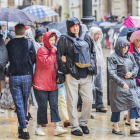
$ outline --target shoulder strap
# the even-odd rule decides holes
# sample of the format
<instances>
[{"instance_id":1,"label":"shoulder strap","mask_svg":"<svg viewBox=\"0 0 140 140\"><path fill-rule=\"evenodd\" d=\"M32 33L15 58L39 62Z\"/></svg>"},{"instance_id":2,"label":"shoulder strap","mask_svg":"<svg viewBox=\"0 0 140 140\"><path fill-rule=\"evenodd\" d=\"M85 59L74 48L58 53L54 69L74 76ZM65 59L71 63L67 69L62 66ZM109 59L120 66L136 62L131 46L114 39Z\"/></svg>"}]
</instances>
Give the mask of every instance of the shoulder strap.
<instances>
[{"instance_id":1,"label":"shoulder strap","mask_svg":"<svg viewBox=\"0 0 140 140\"><path fill-rule=\"evenodd\" d=\"M30 51L31 47L31 42L28 38L27 40L28 44L28 53Z\"/></svg>"}]
</instances>

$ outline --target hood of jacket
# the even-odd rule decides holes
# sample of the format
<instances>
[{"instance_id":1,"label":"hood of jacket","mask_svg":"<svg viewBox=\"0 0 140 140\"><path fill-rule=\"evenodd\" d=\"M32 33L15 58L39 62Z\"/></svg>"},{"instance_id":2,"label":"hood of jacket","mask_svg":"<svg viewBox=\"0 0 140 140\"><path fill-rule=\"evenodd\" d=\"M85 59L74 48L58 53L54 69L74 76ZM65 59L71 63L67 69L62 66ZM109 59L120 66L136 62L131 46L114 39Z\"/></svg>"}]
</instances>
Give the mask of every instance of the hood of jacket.
<instances>
[{"instance_id":1,"label":"hood of jacket","mask_svg":"<svg viewBox=\"0 0 140 140\"><path fill-rule=\"evenodd\" d=\"M75 37L75 34L71 33L70 31L70 27L72 27L74 25L79 24L80 26L79 35L80 35L82 31L80 23L81 22L77 19L79 18L73 17L72 18L68 18L66 22L67 28L67 34L68 34L73 37Z\"/></svg>"},{"instance_id":2,"label":"hood of jacket","mask_svg":"<svg viewBox=\"0 0 140 140\"><path fill-rule=\"evenodd\" d=\"M55 32L46 32L43 36L44 47L45 47L50 50L52 48L49 42L49 41L51 34L55 34L56 36L56 37L55 41L57 41L57 36ZM57 42L55 42L55 43L56 43Z\"/></svg>"},{"instance_id":3,"label":"hood of jacket","mask_svg":"<svg viewBox=\"0 0 140 140\"><path fill-rule=\"evenodd\" d=\"M119 37L116 42L115 48L115 52L120 56L123 57L127 57L128 52L130 48L130 45L127 39L125 38L127 37ZM127 53L124 55L123 54L123 48L127 46L129 46Z\"/></svg>"}]
</instances>

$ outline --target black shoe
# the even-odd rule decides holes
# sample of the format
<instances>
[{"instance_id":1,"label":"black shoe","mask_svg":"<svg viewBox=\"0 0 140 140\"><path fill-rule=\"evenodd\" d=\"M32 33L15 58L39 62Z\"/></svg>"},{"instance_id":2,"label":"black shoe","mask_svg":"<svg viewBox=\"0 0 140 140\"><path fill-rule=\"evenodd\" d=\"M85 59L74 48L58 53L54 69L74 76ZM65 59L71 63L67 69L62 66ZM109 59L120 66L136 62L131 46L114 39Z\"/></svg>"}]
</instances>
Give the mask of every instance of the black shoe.
<instances>
[{"instance_id":1,"label":"black shoe","mask_svg":"<svg viewBox=\"0 0 140 140\"><path fill-rule=\"evenodd\" d=\"M29 139L30 138L29 133L30 132L23 132L22 130L21 136L20 134L18 138L23 139Z\"/></svg>"},{"instance_id":2,"label":"black shoe","mask_svg":"<svg viewBox=\"0 0 140 140\"><path fill-rule=\"evenodd\" d=\"M140 130L130 130L130 135L137 134L139 134L140 132Z\"/></svg>"},{"instance_id":3,"label":"black shoe","mask_svg":"<svg viewBox=\"0 0 140 140\"><path fill-rule=\"evenodd\" d=\"M28 116L29 120L32 120L33 119L30 113L31 112L28 112Z\"/></svg>"},{"instance_id":4,"label":"black shoe","mask_svg":"<svg viewBox=\"0 0 140 140\"><path fill-rule=\"evenodd\" d=\"M92 115L89 117L92 119L94 119L94 116Z\"/></svg>"},{"instance_id":5,"label":"black shoe","mask_svg":"<svg viewBox=\"0 0 140 140\"><path fill-rule=\"evenodd\" d=\"M108 111L102 108L97 109L96 107L96 112L106 113Z\"/></svg>"},{"instance_id":6,"label":"black shoe","mask_svg":"<svg viewBox=\"0 0 140 140\"><path fill-rule=\"evenodd\" d=\"M78 136L82 136L84 134L78 129L76 130L71 132L72 135Z\"/></svg>"},{"instance_id":7,"label":"black shoe","mask_svg":"<svg viewBox=\"0 0 140 140\"><path fill-rule=\"evenodd\" d=\"M18 132L19 136L20 136L23 130L24 129L22 129L18 127Z\"/></svg>"},{"instance_id":8,"label":"black shoe","mask_svg":"<svg viewBox=\"0 0 140 140\"><path fill-rule=\"evenodd\" d=\"M87 126L80 126L84 134L89 134L89 130Z\"/></svg>"}]
</instances>

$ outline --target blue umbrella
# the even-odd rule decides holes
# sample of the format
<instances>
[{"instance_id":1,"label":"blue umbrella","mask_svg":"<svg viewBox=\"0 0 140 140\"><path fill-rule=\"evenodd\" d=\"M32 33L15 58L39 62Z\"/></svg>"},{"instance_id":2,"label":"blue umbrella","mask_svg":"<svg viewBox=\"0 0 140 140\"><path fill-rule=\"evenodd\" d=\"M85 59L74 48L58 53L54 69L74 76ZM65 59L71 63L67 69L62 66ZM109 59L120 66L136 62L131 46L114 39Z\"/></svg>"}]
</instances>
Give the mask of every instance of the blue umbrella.
<instances>
[{"instance_id":1,"label":"blue umbrella","mask_svg":"<svg viewBox=\"0 0 140 140\"><path fill-rule=\"evenodd\" d=\"M57 16L58 14L54 11L48 7L47 6L37 5L34 5L27 7L21 10L26 11L27 11L31 13L39 18L43 18L53 16Z\"/></svg>"},{"instance_id":2,"label":"blue umbrella","mask_svg":"<svg viewBox=\"0 0 140 140\"><path fill-rule=\"evenodd\" d=\"M11 22L12 21L17 22L22 21L20 22L25 22L30 21L31 22L37 20L38 20L38 18L32 14L28 12L13 8L8 8L10 7L6 8L0 8L0 21L4 21Z\"/></svg>"},{"instance_id":3,"label":"blue umbrella","mask_svg":"<svg viewBox=\"0 0 140 140\"><path fill-rule=\"evenodd\" d=\"M120 31L119 37L127 36L128 33L132 33L140 28L130 27L126 28L128 27L124 27L121 32Z\"/></svg>"}]
</instances>

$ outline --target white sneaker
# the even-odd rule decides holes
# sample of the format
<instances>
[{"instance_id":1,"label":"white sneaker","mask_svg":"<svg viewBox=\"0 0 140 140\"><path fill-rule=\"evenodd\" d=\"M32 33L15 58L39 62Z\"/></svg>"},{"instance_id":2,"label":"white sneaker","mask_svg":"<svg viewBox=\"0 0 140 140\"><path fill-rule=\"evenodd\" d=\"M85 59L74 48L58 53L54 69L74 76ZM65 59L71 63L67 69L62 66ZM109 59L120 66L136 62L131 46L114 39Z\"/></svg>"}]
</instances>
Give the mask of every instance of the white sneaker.
<instances>
[{"instance_id":1,"label":"white sneaker","mask_svg":"<svg viewBox=\"0 0 140 140\"><path fill-rule=\"evenodd\" d=\"M68 131L61 128L63 127L57 126L54 131L54 135L56 136L67 133L67 132Z\"/></svg>"},{"instance_id":2,"label":"white sneaker","mask_svg":"<svg viewBox=\"0 0 140 140\"><path fill-rule=\"evenodd\" d=\"M4 110L0 108L0 113L4 113Z\"/></svg>"},{"instance_id":3,"label":"white sneaker","mask_svg":"<svg viewBox=\"0 0 140 140\"><path fill-rule=\"evenodd\" d=\"M128 122L127 118L125 122L126 125L130 125L130 122ZM140 124L136 123L135 122L135 126L138 126Z\"/></svg>"},{"instance_id":4,"label":"white sneaker","mask_svg":"<svg viewBox=\"0 0 140 140\"><path fill-rule=\"evenodd\" d=\"M43 131L41 127L37 127L35 131L35 135L41 136L45 136L46 135Z\"/></svg>"}]
</instances>

